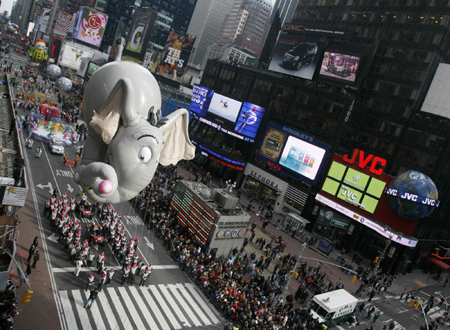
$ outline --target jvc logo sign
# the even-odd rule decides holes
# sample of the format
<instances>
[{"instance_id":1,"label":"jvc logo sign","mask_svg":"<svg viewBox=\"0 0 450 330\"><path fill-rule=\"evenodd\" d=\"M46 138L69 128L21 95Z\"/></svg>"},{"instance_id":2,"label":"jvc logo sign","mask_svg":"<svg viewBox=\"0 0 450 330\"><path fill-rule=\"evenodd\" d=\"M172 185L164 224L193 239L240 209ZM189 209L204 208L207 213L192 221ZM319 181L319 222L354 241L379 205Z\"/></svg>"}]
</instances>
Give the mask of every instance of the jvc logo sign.
<instances>
[{"instance_id":1,"label":"jvc logo sign","mask_svg":"<svg viewBox=\"0 0 450 330\"><path fill-rule=\"evenodd\" d=\"M353 164L358 158L358 166L361 168L365 168L371 162L370 166L369 171L377 175L381 175L384 169L383 168L387 162L385 159L369 154L366 156L364 152L358 149L355 149L353 154L350 159L348 155L344 155L343 160L348 163Z\"/></svg>"}]
</instances>

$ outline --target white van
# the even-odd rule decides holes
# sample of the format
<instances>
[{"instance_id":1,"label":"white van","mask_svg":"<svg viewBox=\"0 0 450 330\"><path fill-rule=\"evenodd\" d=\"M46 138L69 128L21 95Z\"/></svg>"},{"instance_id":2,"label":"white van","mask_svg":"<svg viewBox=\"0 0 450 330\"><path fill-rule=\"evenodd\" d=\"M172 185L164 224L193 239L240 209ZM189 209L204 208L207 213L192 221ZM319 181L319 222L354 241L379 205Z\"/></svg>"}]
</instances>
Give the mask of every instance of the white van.
<instances>
[{"instance_id":1,"label":"white van","mask_svg":"<svg viewBox=\"0 0 450 330\"><path fill-rule=\"evenodd\" d=\"M318 319L320 323L324 323L329 320L331 325L341 324L340 323L349 319L354 311L359 300L342 288L341 289L314 296L312 300L311 311L314 319Z\"/></svg>"}]
</instances>

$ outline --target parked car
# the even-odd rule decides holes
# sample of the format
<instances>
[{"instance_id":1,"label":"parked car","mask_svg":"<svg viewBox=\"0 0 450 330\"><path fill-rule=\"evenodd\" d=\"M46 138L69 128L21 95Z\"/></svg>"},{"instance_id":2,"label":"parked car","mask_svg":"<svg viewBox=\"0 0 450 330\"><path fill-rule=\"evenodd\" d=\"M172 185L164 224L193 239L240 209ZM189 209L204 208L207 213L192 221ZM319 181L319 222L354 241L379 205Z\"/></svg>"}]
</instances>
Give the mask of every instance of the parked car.
<instances>
[{"instance_id":1,"label":"parked car","mask_svg":"<svg viewBox=\"0 0 450 330\"><path fill-rule=\"evenodd\" d=\"M311 64L314 58L318 51L318 47L316 43L312 42L301 42L296 45L290 50L285 53L283 60L283 64L286 66L291 66L298 71L301 69L304 64Z\"/></svg>"},{"instance_id":2,"label":"parked car","mask_svg":"<svg viewBox=\"0 0 450 330\"><path fill-rule=\"evenodd\" d=\"M52 138L49 143L49 148L51 153L63 155L65 151L64 149L64 145L62 141L62 140L56 138Z\"/></svg>"}]
</instances>

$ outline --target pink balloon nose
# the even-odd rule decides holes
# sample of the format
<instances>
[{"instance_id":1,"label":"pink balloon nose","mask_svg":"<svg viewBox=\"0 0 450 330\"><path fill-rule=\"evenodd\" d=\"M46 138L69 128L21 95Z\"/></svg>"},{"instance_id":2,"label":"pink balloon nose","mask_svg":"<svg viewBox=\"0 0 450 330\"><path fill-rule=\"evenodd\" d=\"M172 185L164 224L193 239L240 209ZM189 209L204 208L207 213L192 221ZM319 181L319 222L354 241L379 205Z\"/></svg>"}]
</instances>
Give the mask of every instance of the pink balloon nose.
<instances>
[{"instance_id":1,"label":"pink balloon nose","mask_svg":"<svg viewBox=\"0 0 450 330\"><path fill-rule=\"evenodd\" d=\"M100 183L99 187L99 191L103 194L108 194L112 192L113 188L113 183L109 180L104 180Z\"/></svg>"}]
</instances>

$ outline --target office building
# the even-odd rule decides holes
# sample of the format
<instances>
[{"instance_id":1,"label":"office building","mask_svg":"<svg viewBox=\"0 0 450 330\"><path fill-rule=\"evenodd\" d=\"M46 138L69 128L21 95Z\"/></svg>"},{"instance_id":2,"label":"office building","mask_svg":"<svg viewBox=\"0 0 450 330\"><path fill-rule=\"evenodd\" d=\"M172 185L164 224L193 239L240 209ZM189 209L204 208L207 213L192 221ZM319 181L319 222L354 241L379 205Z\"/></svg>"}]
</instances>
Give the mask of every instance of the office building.
<instances>
[{"instance_id":1,"label":"office building","mask_svg":"<svg viewBox=\"0 0 450 330\"><path fill-rule=\"evenodd\" d=\"M236 65L239 64L244 64L249 63L250 59L255 59L255 55L250 52L235 45L220 45L214 44L216 45L211 45L207 47L207 50L201 66L200 67L201 70L204 70L208 60L211 59L216 59L222 61L228 61L228 62Z\"/></svg>"},{"instance_id":2,"label":"office building","mask_svg":"<svg viewBox=\"0 0 450 330\"><path fill-rule=\"evenodd\" d=\"M304 0L299 2L288 30L293 40L306 40L316 54L296 70L279 63L280 69L276 72L237 67L219 61L208 61L201 84L223 94L241 101L245 100L262 106L270 111L270 121L279 125L293 127L312 139L330 146L329 156L316 184L312 185L291 177L278 169L276 164L265 161L251 153L247 160L259 170L259 176L288 183L286 190L271 187L259 180L277 198L277 202L293 208L312 223L307 228L326 239L337 242L348 251L358 251L368 258L380 256L376 251L387 251L381 266L386 270L404 271L425 262L431 262L441 268L440 260L426 254L434 248L448 244L450 207L445 201L449 198L450 174L448 168L450 153L450 121L446 115L434 115L424 102L434 77L440 77L450 61L450 39L446 32L450 24L449 19L450 8L448 1L428 0L400 0L389 3L382 1L354 0L342 1ZM419 171L429 176L437 186L442 203L428 216L420 220L405 221L399 217L397 222L388 222L366 211L361 212L368 221L364 224L355 217L351 218L337 209L349 208L348 202L333 199L333 208L321 197L328 172L333 162L359 150L384 160L383 174L394 177L409 170ZM305 196L299 203L291 199L290 186L299 190ZM263 136L258 135L253 152L258 150ZM332 61L346 58L344 68ZM413 245L397 243L408 236ZM332 215L331 225L325 214L330 211ZM282 53L286 59L291 59L287 49ZM309 70L312 75L303 79L302 74ZM312 45L314 37L319 51Z\"/></svg>"}]
</instances>

